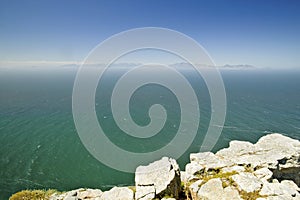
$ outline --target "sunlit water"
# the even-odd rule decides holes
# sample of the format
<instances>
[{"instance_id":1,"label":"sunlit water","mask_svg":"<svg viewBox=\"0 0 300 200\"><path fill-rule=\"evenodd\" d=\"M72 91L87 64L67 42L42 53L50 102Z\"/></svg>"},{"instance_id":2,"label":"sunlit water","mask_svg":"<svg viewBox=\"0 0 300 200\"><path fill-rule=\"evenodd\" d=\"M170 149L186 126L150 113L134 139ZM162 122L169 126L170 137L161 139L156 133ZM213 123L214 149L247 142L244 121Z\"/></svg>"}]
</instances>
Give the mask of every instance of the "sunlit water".
<instances>
[{"instance_id":1,"label":"sunlit water","mask_svg":"<svg viewBox=\"0 0 300 200\"><path fill-rule=\"evenodd\" d=\"M13 193L19 190L29 188L55 188L59 190L67 190L80 187L86 187L108 189L114 185L127 185L134 184L134 178L133 174L119 172L103 165L89 154L82 144L77 134L73 120L71 103L72 99L72 91L76 70L72 69L50 70L9 70L1 69L0 78L0 199L6 199ZM230 71L222 71L222 73L227 95L227 115L225 125L221 136L213 151L226 147L231 140L245 140L254 142L263 135L273 132L278 132L300 140L300 71L268 71L260 70ZM165 126L161 133L145 142L132 138L131 142L123 142L127 136L116 125L111 114L110 105L110 94L114 84L123 71L118 71L107 74L98 86L96 101L96 107L99 122L110 140L122 148L130 151L145 152L161 148L173 138L177 131L180 119L179 105L174 95L167 89L156 85L142 87L133 95L130 107L131 113L137 124L144 125L150 122L147 113L150 105L157 103L164 105L168 113L168 118ZM211 113L209 96L204 81L192 71L184 71L185 75L194 87L199 99L201 114L200 127L197 137L187 152L178 160L183 170L188 158L189 153L198 151L203 138L203 134L207 129Z\"/></svg>"}]
</instances>

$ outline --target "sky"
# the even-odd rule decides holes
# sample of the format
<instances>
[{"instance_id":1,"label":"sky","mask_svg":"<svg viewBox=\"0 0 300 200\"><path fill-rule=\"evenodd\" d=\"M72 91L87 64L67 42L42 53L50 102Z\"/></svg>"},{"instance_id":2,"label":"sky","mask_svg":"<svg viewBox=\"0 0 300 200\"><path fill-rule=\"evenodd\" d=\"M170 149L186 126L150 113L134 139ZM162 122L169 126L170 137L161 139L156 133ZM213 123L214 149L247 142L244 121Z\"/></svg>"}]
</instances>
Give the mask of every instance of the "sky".
<instances>
[{"instance_id":1,"label":"sky","mask_svg":"<svg viewBox=\"0 0 300 200\"><path fill-rule=\"evenodd\" d=\"M0 63L31 63L50 62L58 64L71 63L80 63L95 46L110 36L129 29L143 27L162 27L172 29L183 33L193 38L205 48L217 65L234 64L247 64L259 67L278 68L300 68L300 0L282 0L226 0L194 0L181 1L175 0L123 0L117 1L85 0L47 0L0 0Z\"/></svg>"}]
</instances>

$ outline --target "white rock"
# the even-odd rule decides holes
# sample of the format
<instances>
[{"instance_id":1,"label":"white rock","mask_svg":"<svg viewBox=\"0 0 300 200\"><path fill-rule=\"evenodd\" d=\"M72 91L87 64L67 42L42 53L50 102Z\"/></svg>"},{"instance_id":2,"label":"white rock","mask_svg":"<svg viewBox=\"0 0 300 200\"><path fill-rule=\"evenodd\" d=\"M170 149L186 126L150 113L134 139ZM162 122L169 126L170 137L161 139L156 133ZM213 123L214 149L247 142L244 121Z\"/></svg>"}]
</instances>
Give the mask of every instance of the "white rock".
<instances>
[{"instance_id":1,"label":"white rock","mask_svg":"<svg viewBox=\"0 0 300 200\"><path fill-rule=\"evenodd\" d=\"M180 172L179 167L175 160L167 157L163 157L162 159L154 162L146 166L141 166L137 167L135 174L136 193L138 193L137 199L146 195L149 194L149 189L148 191L149 186L153 186L155 190L155 196L163 194L166 195L171 195L177 198L179 194L181 187ZM144 186L148 190L143 189Z\"/></svg>"},{"instance_id":2,"label":"white rock","mask_svg":"<svg viewBox=\"0 0 300 200\"><path fill-rule=\"evenodd\" d=\"M132 200L134 199L134 195L132 190L126 187L115 187L111 189L111 190L103 192L103 193L100 198L100 200Z\"/></svg>"},{"instance_id":3,"label":"white rock","mask_svg":"<svg viewBox=\"0 0 300 200\"><path fill-rule=\"evenodd\" d=\"M78 197L70 196L65 196L67 197L63 198L63 200L79 200L79 198Z\"/></svg>"},{"instance_id":4,"label":"white rock","mask_svg":"<svg viewBox=\"0 0 300 200\"><path fill-rule=\"evenodd\" d=\"M239 190L243 190L243 191L247 192L247 193L256 191L260 189L262 185L262 181L257 178L257 177L250 173L245 172L241 172L243 173L237 174L232 176L233 181L237 184Z\"/></svg>"},{"instance_id":5,"label":"white rock","mask_svg":"<svg viewBox=\"0 0 300 200\"><path fill-rule=\"evenodd\" d=\"M189 188L191 191L192 192L197 193L199 191L200 187L198 186L204 181L201 180L199 180L195 182L190 185Z\"/></svg>"},{"instance_id":6,"label":"white rock","mask_svg":"<svg viewBox=\"0 0 300 200\"><path fill-rule=\"evenodd\" d=\"M300 188L292 181L288 180L285 180L281 181L281 184L289 188L293 188L292 189L300 192Z\"/></svg>"},{"instance_id":7,"label":"white rock","mask_svg":"<svg viewBox=\"0 0 300 200\"><path fill-rule=\"evenodd\" d=\"M229 186L224 189L224 193L222 199L225 200L241 200L241 196L240 198L239 193L237 190L230 186Z\"/></svg>"},{"instance_id":8,"label":"white rock","mask_svg":"<svg viewBox=\"0 0 300 200\"><path fill-rule=\"evenodd\" d=\"M136 188L135 199L140 200L149 200L154 198L155 196L155 189L154 185L151 185L147 186L136 186Z\"/></svg>"},{"instance_id":9,"label":"white rock","mask_svg":"<svg viewBox=\"0 0 300 200\"><path fill-rule=\"evenodd\" d=\"M215 154L220 157L224 160L229 160L236 165L246 165L250 164L252 168L259 167L264 167L268 168L273 171L273 176L281 180L284 179L290 179L294 181L299 187L300 183L300 141L284 136L280 134L269 134L259 139L256 144L252 144L248 142L232 141L230 144L229 148L223 149Z\"/></svg>"},{"instance_id":10,"label":"white rock","mask_svg":"<svg viewBox=\"0 0 300 200\"><path fill-rule=\"evenodd\" d=\"M204 171L204 167L195 162L191 162L193 163L188 163L185 168L186 171L185 174L186 172L185 176L186 180L190 180L196 177L194 175L198 172Z\"/></svg>"},{"instance_id":11,"label":"white rock","mask_svg":"<svg viewBox=\"0 0 300 200\"><path fill-rule=\"evenodd\" d=\"M288 181L283 182L285 183L264 183L264 184L260 192L259 193L260 195L275 196L284 196L288 198L289 197L296 197L300 200L300 196L298 190L299 188L294 184Z\"/></svg>"},{"instance_id":12,"label":"white rock","mask_svg":"<svg viewBox=\"0 0 300 200\"><path fill-rule=\"evenodd\" d=\"M182 182L187 182L188 178L187 180L187 173L185 171L181 171L180 174L180 178Z\"/></svg>"},{"instance_id":13,"label":"white rock","mask_svg":"<svg viewBox=\"0 0 300 200\"><path fill-rule=\"evenodd\" d=\"M263 168L259 169L255 171L254 170L254 175L263 181L267 181L270 180L273 174L272 171L271 171L267 168Z\"/></svg>"},{"instance_id":14,"label":"white rock","mask_svg":"<svg viewBox=\"0 0 300 200\"><path fill-rule=\"evenodd\" d=\"M213 200L222 199L223 197L223 192L222 181L218 178L216 179L212 179L208 181L203 185L202 186L199 190L197 194L198 198L200 199Z\"/></svg>"},{"instance_id":15,"label":"white rock","mask_svg":"<svg viewBox=\"0 0 300 200\"><path fill-rule=\"evenodd\" d=\"M221 150L216 153L216 155L228 158L229 157L241 156L244 155L253 154L256 150L255 146L252 143L244 141L231 141L229 144L229 148L226 148Z\"/></svg>"},{"instance_id":16,"label":"white rock","mask_svg":"<svg viewBox=\"0 0 300 200\"><path fill-rule=\"evenodd\" d=\"M191 163L195 162L199 165L203 167L207 170L212 169L217 169L225 167L231 166L234 164L229 160L223 159L220 157L210 152L204 152L200 153L194 153L190 154L190 159Z\"/></svg>"},{"instance_id":17,"label":"white rock","mask_svg":"<svg viewBox=\"0 0 300 200\"><path fill-rule=\"evenodd\" d=\"M101 190L97 189L88 189L84 191L80 191L77 193L77 197L81 199L92 198L101 197L101 196L103 192Z\"/></svg>"}]
</instances>

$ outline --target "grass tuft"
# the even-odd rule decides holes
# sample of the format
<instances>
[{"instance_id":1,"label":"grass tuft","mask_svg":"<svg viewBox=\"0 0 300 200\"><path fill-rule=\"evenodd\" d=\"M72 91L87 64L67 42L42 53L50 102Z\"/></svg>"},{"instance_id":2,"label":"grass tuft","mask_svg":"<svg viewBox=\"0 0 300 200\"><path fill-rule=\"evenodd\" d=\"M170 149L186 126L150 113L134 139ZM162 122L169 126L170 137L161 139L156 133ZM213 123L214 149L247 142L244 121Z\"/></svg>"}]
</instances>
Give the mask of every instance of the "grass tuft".
<instances>
[{"instance_id":1,"label":"grass tuft","mask_svg":"<svg viewBox=\"0 0 300 200\"><path fill-rule=\"evenodd\" d=\"M48 200L51 195L55 193L61 193L56 190L51 189L47 190L23 190L12 195L9 199L10 200Z\"/></svg>"}]
</instances>

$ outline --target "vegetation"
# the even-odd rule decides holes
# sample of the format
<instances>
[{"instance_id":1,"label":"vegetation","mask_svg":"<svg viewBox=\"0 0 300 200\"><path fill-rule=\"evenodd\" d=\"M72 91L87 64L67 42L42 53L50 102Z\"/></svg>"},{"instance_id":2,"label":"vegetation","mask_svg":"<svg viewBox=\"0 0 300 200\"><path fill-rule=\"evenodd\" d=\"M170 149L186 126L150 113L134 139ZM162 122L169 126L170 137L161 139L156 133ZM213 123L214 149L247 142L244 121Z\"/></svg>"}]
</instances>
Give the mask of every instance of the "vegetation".
<instances>
[{"instance_id":1,"label":"vegetation","mask_svg":"<svg viewBox=\"0 0 300 200\"><path fill-rule=\"evenodd\" d=\"M222 172L222 170L217 169L215 170L213 169L206 172L198 173L197 176L199 179L203 180L201 184L199 187L207 182L211 179L218 178L220 178L222 182L222 184L224 188L230 185L233 185L234 183L230 176L232 176L239 173L235 171L229 172Z\"/></svg>"},{"instance_id":2,"label":"vegetation","mask_svg":"<svg viewBox=\"0 0 300 200\"><path fill-rule=\"evenodd\" d=\"M12 195L9 199L10 200L48 200L51 195L55 193L61 193L55 190L50 189L48 190L23 190Z\"/></svg>"},{"instance_id":3,"label":"vegetation","mask_svg":"<svg viewBox=\"0 0 300 200\"><path fill-rule=\"evenodd\" d=\"M243 191L239 191L239 193L242 198L242 199L247 200L256 200L258 198L263 198L268 196L261 195L260 196L259 191L251 192L250 193Z\"/></svg>"}]
</instances>

